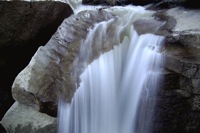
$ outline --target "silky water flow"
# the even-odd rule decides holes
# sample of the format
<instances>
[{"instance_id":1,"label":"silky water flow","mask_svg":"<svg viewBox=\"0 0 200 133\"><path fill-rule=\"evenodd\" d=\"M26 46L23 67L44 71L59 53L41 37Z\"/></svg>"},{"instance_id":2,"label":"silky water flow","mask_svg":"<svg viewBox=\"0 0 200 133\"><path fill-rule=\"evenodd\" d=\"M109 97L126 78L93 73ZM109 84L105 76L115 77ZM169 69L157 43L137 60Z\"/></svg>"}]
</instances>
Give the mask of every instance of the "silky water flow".
<instances>
[{"instance_id":1,"label":"silky water flow","mask_svg":"<svg viewBox=\"0 0 200 133\"><path fill-rule=\"evenodd\" d=\"M80 75L80 82L70 104L61 99L60 98L58 109L58 132L61 133L151 133L151 128L153 112L153 107L154 107L156 91L162 78L161 75L163 60L162 54L160 52L164 38L164 37L152 34L146 34L138 35L133 26L132 23L139 18L147 16L145 15L150 13L141 7L117 7L110 12L117 14L118 18L96 24L89 32L86 38L81 45L79 57L82 57L82 65L75 65L75 69L80 70L81 69L76 67L82 67L82 72ZM105 52L102 51L101 55L88 64L88 59L92 51L92 46L97 45L102 46L108 36L108 27L114 23L117 23L113 29L112 29L115 33L109 42L114 44L112 50Z\"/></svg>"}]
</instances>

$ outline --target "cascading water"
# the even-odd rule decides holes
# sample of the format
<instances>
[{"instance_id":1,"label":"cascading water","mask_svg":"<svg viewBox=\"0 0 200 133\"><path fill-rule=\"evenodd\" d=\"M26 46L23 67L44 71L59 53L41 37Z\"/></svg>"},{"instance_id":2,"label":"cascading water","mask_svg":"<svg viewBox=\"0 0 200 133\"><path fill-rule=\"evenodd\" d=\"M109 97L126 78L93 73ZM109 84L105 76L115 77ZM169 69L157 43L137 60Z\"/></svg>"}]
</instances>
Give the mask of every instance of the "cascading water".
<instances>
[{"instance_id":1,"label":"cascading water","mask_svg":"<svg viewBox=\"0 0 200 133\"><path fill-rule=\"evenodd\" d=\"M80 76L80 82L72 100L71 103L66 103L61 99L59 102L59 117L58 132L61 133L149 133L151 132L150 128L147 128L151 118L152 113L147 113L153 110L147 110L148 103L151 99L151 95L155 92L161 78L159 72L161 71L163 60L162 55L159 53L164 37L151 34L144 34L139 36L132 26L133 21L140 17L144 16L148 14L142 7L130 7L133 8L130 12L120 12L118 16L120 18L98 23L91 29L80 50L81 64L77 64L74 66L82 67L82 73ZM113 49L107 52L103 53L96 59L88 65L90 55L92 51L92 45L99 45L100 50L108 35L108 27L113 24L118 26L113 29L115 33L110 40L111 45L113 45ZM150 101L152 109L154 104ZM122 9L121 8L116 10L117 12ZM81 68L77 68L77 71Z\"/></svg>"}]
</instances>

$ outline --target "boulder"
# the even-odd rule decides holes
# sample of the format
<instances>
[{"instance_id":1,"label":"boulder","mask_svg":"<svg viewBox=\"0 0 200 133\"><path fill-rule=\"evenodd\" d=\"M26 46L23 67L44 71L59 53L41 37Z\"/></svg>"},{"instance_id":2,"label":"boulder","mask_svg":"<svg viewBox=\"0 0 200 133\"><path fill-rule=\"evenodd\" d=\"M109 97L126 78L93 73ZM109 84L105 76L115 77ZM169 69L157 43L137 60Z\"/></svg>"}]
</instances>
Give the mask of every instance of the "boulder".
<instances>
[{"instance_id":1,"label":"boulder","mask_svg":"<svg viewBox=\"0 0 200 133\"><path fill-rule=\"evenodd\" d=\"M63 20L73 13L69 5L59 2L35 2L15 1L11 2L5 1L0 1L0 61L0 109L1 107L0 114L0 119L11 105L12 105L13 101L11 94L11 87L14 80L18 73L27 65L39 46L45 45L50 38L55 32L57 28Z\"/></svg>"},{"instance_id":2,"label":"boulder","mask_svg":"<svg viewBox=\"0 0 200 133\"><path fill-rule=\"evenodd\" d=\"M4 118L1 122L2 125L7 129L7 133L55 133L56 131L57 118L51 117L43 113L41 113L32 108L32 107L21 104L17 102L15 102L7 112L4 117Z\"/></svg>"},{"instance_id":3,"label":"boulder","mask_svg":"<svg viewBox=\"0 0 200 133\"><path fill-rule=\"evenodd\" d=\"M56 113L57 109L58 96L64 96L64 99L69 102L71 99L75 91L75 88L71 77L73 72L73 63L75 58L79 52L81 42L85 39L88 31L95 23L107 20L115 17L109 13L99 10L95 11L84 11L77 14L71 16L63 21L56 32L48 42L45 46L40 46L37 51L32 58L30 62L27 67L18 74L14 81L12 88L12 94L14 99L21 105L25 106L25 108L30 108L39 113L45 113L54 117L58 114ZM16 108L14 103L13 110L11 106L12 114L11 116L9 112L2 118L2 124L8 132L11 129L21 131L29 129L33 129L37 132L42 125L36 126L32 124L31 120L25 120L26 125L24 125L24 121L16 120L16 123L11 122L12 116L17 118L17 115L24 115L18 113L24 113L21 111L15 112ZM31 119L36 114L29 114ZM51 125L47 126L50 127L55 131L55 126L51 127ZM21 126L16 128L16 125L23 125Z\"/></svg>"}]
</instances>

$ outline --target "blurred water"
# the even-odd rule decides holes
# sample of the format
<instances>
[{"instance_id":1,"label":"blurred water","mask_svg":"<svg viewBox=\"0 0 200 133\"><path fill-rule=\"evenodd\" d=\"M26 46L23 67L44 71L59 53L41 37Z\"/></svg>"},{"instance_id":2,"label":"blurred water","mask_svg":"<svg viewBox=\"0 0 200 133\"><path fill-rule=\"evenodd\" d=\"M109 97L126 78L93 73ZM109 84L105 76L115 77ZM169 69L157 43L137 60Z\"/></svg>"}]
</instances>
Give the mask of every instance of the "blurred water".
<instances>
[{"instance_id":1,"label":"blurred water","mask_svg":"<svg viewBox=\"0 0 200 133\"><path fill-rule=\"evenodd\" d=\"M115 20L110 20L106 22L102 22L95 25L89 32L87 37L81 45L79 60L79 64L75 62L75 80L80 72L80 85L77 80L78 87L70 104L61 99L59 100L58 133L151 133L151 128L150 124L153 116L154 99L159 83L162 78L160 73L163 62L163 57L159 52L165 37L149 34L144 34L139 36L134 29L132 25L133 20L142 16L145 16L145 13L141 15L141 12L146 12L140 7L136 7L135 9L131 10L129 15L123 8L121 12L114 12L121 17L115 27L112 29L115 33L112 38L110 38L109 43L113 43L113 49L107 52L103 52L99 57L90 63L90 58L93 50L92 46L95 45L99 46L100 51L104 42L105 43L108 36L108 27L117 21Z\"/></svg>"}]
</instances>

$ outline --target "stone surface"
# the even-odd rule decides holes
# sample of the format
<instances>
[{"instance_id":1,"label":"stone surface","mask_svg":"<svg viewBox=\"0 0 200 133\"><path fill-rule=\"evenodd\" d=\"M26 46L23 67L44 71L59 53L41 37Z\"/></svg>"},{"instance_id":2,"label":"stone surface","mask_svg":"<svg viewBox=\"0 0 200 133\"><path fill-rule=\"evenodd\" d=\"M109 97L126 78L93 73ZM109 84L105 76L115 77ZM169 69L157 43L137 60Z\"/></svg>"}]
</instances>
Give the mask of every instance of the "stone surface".
<instances>
[{"instance_id":1,"label":"stone surface","mask_svg":"<svg viewBox=\"0 0 200 133\"><path fill-rule=\"evenodd\" d=\"M166 25L162 27L165 32L162 32L163 35L167 36L165 45L164 46L162 52L165 57L165 68L167 69L167 73L164 74L165 78L163 83L158 93L156 109L155 116L155 122L154 129L153 133L198 133L200 128L200 124L199 119L200 119L199 96L199 85L200 77L199 73L200 63L200 48L199 31L200 29L199 24L200 10L194 9L188 9L181 7L175 7L177 8L166 9L162 11L155 15L158 19L162 20L166 20ZM165 26L171 24L171 26Z\"/></svg>"},{"instance_id":2,"label":"stone surface","mask_svg":"<svg viewBox=\"0 0 200 133\"><path fill-rule=\"evenodd\" d=\"M49 115L56 117L58 94L65 94L64 96L66 101L70 101L75 91L75 88L72 83L71 77L73 70L73 62L75 58L79 52L81 42L86 36L88 31L95 23L110 19L115 17L109 13L102 11L97 10L95 11L85 11L75 15L70 16L69 18L65 19L56 32L45 46L41 46L37 51L26 68L18 74L13 84L12 89L12 94L16 102L4 116L1 123L5 127L8 132L25 132L29 131L36 132L56 132L55 121L49 123L50 116L46 117L40 116L41 112L43 112ZM44 122L37 123L37 121L43 121L44 118ZM13 122L12 119L17 120ZM43 126L44 123L48 124ZM35 118L32 120L30 119Z\"/></svg>"},{"instance_id":3,"label":"stone surface","mask_svg":"<svg viewBox=\"0 0 200 133\"><path fill-rule=\"evenodd\" d=\"M163 11L155 15L157 17L163 21L166 21L166 25L172 25L170 26L164 26L163 29L166 32L160 33L167 37L166 39L166 43L164 47L162 52L166 57L166 62L165 64L166 68L180 74L189 78L193 78L195 79L200 78L199 65L200 67L200 39L199 41L200 36L199 35L200 27L198 23L200 20L200 10L189 10L184 8L178 7L177 8L173 8L168 10Z\"/></svg>"},{"instance_id":4,"label":"stone surface","mask_svg":"<svg viewBox=\"0 0 200 133\"><path fill-rule=\"evenodd\" d=\"M7 112L1 122L2 125L6 128L7 132L8 133L47 133L55 133L56 131L56 129L57 119L49 116L43 113L41 113L37 111L31 107L15 102L12 106Z\"/></svg>"},{"instance_id":5,"label":"stone surface","mask_svg":"<svg viewBox=\"0 0 200 133\"><path fill-rule=\"evenodd\" d=\"M199 30L200 32L200 27L198 24L200 20L200 11L199 9L195 9L191 10L179 7L175 8L173 8L167 11L167 15L172 17L175 18L177 24L176 25L172 30L172 32L171 39L172 43L178 41L182 44L184 45L188 45L192 46L197 47L199 48L200 44L200 35Z\"/></svg>"},{"instance_id":6,"label":"stone surface","mask_svg":"<svg viewBox=\"0 0 200 133\"><path fill-rule=\"evenodd\" d=\"M11 94L11 87L14 80L18 73L27 65L39 46L45 45L50 38L55 32L57 28L65 18L71 15L72 11L70 7L66 4L59 2L28 2L18 1L12 2L4 1L0 1L0 109L0 119L11 105L12 105L13 101Z\"/></svg>"},{"instance_id":7,"label":"stone surface","mask_svg":"<svg viewBox=\"0 0 200 133\"><path fill-rule=\"evenodd\" d=\"M16 78L13 84L12 89L13 98L17 101L24 104L32 107L39 111L43 108L44 103L49 102L56 105L57 103L59 93L65 94L66 100L70 101L75 91L75 89L72 83L71 77L73 70L73 62L76 56L79 52L81 41L86 37L88 29L97 22L104 21L102 20L107 20L113 17L112 15L103 11L85 11L75 15L74 15L63 21L63 22L57 31L46 45L39 48L35 54L27 67L21 72L19 74Z\"/></svg>"},{"instance_id":8,"label":"stone surface","mask_svg":"<svg viewBox=\"0 0 200 133\"><path fill-rule=\"evenodd\" d=\"M162 28L165 24L166 22L161 20L157 20L153 18L146 18L144 19L139 19L134 22L134 27L137 32L140 36L141 34L150 33L157 34L159 35L162 30Z\"/></svg>"},{"instance_id":9,"label":"stone surface","mask_svg":"<svg viewBox=\"0 0 200 133\"><path fill-rule=\"evenodd\" d=\"M173 72L169 71L168 71L162 76L164 76L164 80L162 84L161 83L161 87L158 91L158 94L156 102L156 106L154 118L154 122L153 133L186 133L186 128L189 121L189 112L191 108L190 97L191 99L192 93L192 84L190 79Z\"/></svg>"},{"instance_id":10,"label":"stone surface","mask_svg":"<svg viewBox=\"0 0 200 133\"><path fill-rule=\"evenodd\" d=\"M200 124L199 119L200 119L199 96L193 92L193 88L194 88L191 78L186 77L172 71L167 71L164 75L164 81L161 85L161 87L158 91L158 96L157 96L155 113L154 118L154 122L153 133L198 133L200 128Z\"/></svg>"}]
</instances>

